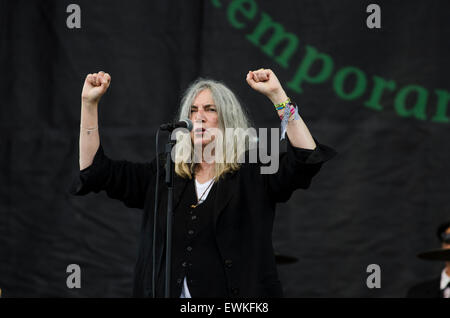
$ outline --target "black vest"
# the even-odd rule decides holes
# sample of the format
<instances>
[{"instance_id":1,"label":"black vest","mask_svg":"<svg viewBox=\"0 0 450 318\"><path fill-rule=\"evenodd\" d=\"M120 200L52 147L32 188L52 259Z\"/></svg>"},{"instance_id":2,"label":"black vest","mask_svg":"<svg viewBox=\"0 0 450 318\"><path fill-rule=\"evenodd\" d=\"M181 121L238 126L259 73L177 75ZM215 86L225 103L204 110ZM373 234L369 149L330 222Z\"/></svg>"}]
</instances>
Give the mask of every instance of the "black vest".
<instances>
[{"instance_id":1,"label":"black vest","mask_svg":"<svg viewBox=\"0 0 450 318\"><path fill-rule=\"evenodd\" d=\"M171 286L171 297L177 298L180 296L185 276L186 278L189 291L192 297L227 297L226 278L222 259L219 252L214 234L213 207L217 185L213 184L205 201L194 209L190 206L197 203L197 197L195 187L195 179L190 180L185 188L180 201L174 213L173 226L173 232Z\"/></svg>"}]
</instances>

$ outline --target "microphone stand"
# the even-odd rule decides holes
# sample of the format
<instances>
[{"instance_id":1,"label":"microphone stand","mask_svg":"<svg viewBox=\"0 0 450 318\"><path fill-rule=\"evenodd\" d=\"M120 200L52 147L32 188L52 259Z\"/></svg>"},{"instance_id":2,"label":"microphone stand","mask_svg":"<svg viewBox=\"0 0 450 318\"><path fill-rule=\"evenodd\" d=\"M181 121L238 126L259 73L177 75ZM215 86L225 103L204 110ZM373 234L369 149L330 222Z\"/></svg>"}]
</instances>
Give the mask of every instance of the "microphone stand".
<instances>
[{"instance_id":1,"label":"microphone stand","mask_svg":"<svg viewBox=\"0 0 450 318\"><path fill-rule=\"evenodd\" d=\"M165 280L165 287L164 298L170 298L171 267L172 233L173 211L174 165L172 161L172 150L177 141L172 141L172 134L175 129L178 128L184 127L191 131L193 127L192 123L188 118L177 123L164 124L159 127L156 138L156 149L158 146L158 135L160 130L165 130L169 131L168 141L165 147L166 162L165 163L165 180L168 190L167 213L166 244L166 257ZM156 239L155 238L157 218L158 186L158 178L156 183L155 198L154 230L153 245L153 262L152 285L152 293L154 298L156 293L155 272L155 252L156 248L155 243ZM158 148L156 154L158 160ZM159 163L156 168L159 169Z\"/></svg>"},{"instance_id":2,"label":"microphone stand","mask_svg":"<svg viewBox=\"0 0 450 318\"><path fill-rule=\"evenodd\" d=\"M173 210L173 180L174 164L172 161L171 155L172 149L175 143L171 138L172 133L170 130L168 142L165 147L166 160L165 169L166 172L165 177L165 182L168 188L167 215L166 245L166 253L165 286L165 298L170 298L171 267L171 260L172 238L172 232Z\"/></svg>"}]
</instances>

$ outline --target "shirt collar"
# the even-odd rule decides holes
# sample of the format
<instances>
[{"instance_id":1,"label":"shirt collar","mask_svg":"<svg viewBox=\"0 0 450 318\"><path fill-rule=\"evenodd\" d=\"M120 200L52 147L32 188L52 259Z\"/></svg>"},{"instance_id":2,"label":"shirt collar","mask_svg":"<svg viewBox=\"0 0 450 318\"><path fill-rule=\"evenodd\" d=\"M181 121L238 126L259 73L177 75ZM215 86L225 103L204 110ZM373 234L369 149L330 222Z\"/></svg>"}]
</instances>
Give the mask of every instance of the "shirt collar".
<instances>
[{"instance_id":1,"label":"shirt collar","mask_svg":"<svg viewBox=\"0 0 450 318\"><path fill-rule=\"evenodd\" d=\"M450 282L450 275L449 277L446 273L446 268L444 268L441 275L440 288L441 290L445 289Z\"/></svg>"}]
</instances>

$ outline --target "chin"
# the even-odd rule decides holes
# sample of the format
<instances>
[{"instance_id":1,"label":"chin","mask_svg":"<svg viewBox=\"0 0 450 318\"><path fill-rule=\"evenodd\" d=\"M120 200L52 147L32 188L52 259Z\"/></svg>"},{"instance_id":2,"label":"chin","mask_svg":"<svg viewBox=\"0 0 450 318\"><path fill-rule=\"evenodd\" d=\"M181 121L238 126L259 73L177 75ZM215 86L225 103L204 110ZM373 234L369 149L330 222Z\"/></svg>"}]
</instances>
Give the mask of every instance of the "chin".
<instances>
[{"instance_id":1,"label":"chin","mask_svg":"<svg viewBox=\"0 0 450 318\"><path fill-rule=\"evenodd\" d=\"M200 139L196 139L195 141L194 139L194 143L193 141L194 145L200 146L198 145L204 146L209 145L207 144L211 143L211 140Z\"/></svg>"}]
</instances>

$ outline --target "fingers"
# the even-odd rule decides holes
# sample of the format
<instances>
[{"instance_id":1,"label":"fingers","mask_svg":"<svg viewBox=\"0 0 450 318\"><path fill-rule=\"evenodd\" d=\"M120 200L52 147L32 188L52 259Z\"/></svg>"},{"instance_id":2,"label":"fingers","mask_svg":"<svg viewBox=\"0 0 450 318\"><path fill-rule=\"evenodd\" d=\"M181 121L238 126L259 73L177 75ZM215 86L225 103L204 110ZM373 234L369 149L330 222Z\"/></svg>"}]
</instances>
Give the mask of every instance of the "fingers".
<instances>
[{"instance_id":1,"label":"fingers","mask_svg":"<svg viewBox=\"0 0 450 318\"><path fill-rule=\"evenodd\" d=\"M263 82L269 80L271 71L270 69L261 69L251 72L252 74L252 78L253 78L255 82Z\"/></svg>"},{"instance_id":2,"label":"fingers","mask_svg":"<svg viewBox=\"0 0 450 318\"><path fill-rule=\"evenodd\" d=\"M98 74L96 73L92 73L94 74L88 74L87 78L86 79L87 82L93 86L98 86L100 85L99 82Z\"/></svg>"},{"instance_id":3,"label":"fingers","mask_svg":"<svg viewBox=\"0 0 450 318\"><path fill-rule=\"evenodd\" d=\"M256 83L254 79L254 75L252 71L249 71L246 77L246 80L248 84L253 88Z\"/></svg>"},{"instance_id":4,"label":"fingers","mask_svg":"<svg viewBox=\"0 0 450 318\"><path fill-rule=\"evenodd\" d=\"M111 80L111 76L107 73L105 73L104 77L109 83Z\"/></svg>"},{"instance_id":5,"label":"fingers","mask_svg":"<svg viewBox=\"0 0 450 318\"><path fill-rule=\"evenodd\" d=\"M111 76L109 74L102 71L100 71L100 72L87 75L86 80L88 82L93 86L99 86L104 85L108 88L111 80Z\"/></svg>"},{"instance_id":6,"label":"fingers","mask_svg":"<svg viewBox=\"0 0 450 318\"><path fill-rule=\"evenodd\" d=\"M86 78L86 82L94 86L95 81L94 78L93 74L88 74Z\"/></svg>"},{"instance_id":7,"label":"fingers","mask_svg":"<svg viewBox=\"0 0 450 318\"><path fill-rule=\"evenodd\" d=\"M100 75L101 77L101 85L104 86L106 87L104 88L108 88L110 84L111 76L107 73L101 72L99 73L104 73Z\"/></svg>"}]
</instances>

